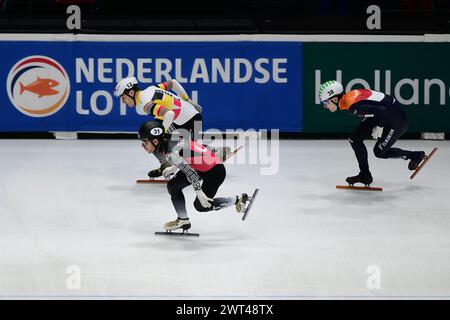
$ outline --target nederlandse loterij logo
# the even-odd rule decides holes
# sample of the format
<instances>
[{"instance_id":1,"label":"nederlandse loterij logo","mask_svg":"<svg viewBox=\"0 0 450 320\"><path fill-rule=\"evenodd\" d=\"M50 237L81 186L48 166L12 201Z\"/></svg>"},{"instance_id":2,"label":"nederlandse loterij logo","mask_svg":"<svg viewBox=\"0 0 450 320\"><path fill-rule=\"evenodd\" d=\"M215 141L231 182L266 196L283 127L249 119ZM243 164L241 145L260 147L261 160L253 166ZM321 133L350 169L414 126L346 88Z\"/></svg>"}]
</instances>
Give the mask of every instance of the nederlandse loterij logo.
<instances>
[{"instance_id":1,"label":"nederlandse loterij logo","mask_svg":"<svg viewBox=\"0 0 450 320\"><path fill-rule=\"evenodd\" d=\"M7 90L10 101L20 112L32 117L45 117L55 113L66 103L70 90L70 82L67 74L63 67L56 61L46 56L29 56L16 63L11 69L8 75L7 82Z\"/></svg>"}]
</instances>

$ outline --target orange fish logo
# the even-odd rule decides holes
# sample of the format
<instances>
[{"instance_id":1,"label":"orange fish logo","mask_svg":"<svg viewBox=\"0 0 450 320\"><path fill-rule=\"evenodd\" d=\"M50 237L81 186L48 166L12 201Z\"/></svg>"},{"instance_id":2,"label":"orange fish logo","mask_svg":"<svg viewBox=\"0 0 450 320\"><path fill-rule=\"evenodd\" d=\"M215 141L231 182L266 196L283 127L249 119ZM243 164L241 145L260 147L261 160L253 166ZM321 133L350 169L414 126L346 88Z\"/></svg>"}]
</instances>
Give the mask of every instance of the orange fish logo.
<instances>
[{"instance_id":1,"label":"orange fish logo","mask_svg":"<svg viewBox=\"0 0 450 320\"><path fill-rule=\"evenodd\" d=\"M31 117L45 117L53 115L65 105L70 94L70 80L65 69L55 60L47 56L34 55L23 58L19 61L11 68L6 81L8 96L13 106L20 112Z\"/></svg>"},{"instance_id":2,"label":"orange fish logo","mask_svg":"<svg viewBox=\"0 0 450 320\"><path fill-rule=\"evenodd\" d=\"M59 82L55 80L51 79L43 79L38 76L37 75L37 80L25 86L23 83L19 82L20 86L20 94L21 94L25 91L29 91L34 93L38 95L39 98L46 96L54 95L59 93L60 92L51 88L58 86Z\"/></svg>"}]
</instances>

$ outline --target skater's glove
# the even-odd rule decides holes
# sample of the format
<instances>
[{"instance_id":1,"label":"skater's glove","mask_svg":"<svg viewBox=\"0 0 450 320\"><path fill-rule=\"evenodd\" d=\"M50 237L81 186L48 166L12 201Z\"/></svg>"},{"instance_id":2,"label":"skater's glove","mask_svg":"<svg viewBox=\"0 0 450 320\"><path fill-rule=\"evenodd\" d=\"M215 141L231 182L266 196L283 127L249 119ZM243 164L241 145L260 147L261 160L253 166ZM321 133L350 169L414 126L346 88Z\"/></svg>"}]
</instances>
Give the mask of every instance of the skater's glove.
<instances>
[{"instance_id":1,"label":"skater's glove","mask_svg":"<svg viewBox=\"0 0 450 320\"><path fill-rule=\"evenodd\" d=\"M383 127L375 126L372 131L372 135L373 139L377 139L381 137L383 132Z\"/></svg>"},{"instance_id":2,"label":"skater's glove","mask_svg":"<svg viewBox=\"0 0 450 320\"><path fill-rule=\"evenodd\" d=\"M212 204L210 203L214 200L212 199L207 197L203 191L201 190L203 189L198 189L200 190L196 190L197 197L201 204L204 208L210 208Z\"/></svg>"},{"instance_id":3,"label":"skater's glove","mask_svg":"<svg viewBox=\"0 0 450 320\"><path fill-rule=\"evenodd\" d=\"M165 179L169 179L178 169L178 168L174 166L170 166L166 168L165 168L162 173L165 178Z\"/></svg>"}]
</instances>

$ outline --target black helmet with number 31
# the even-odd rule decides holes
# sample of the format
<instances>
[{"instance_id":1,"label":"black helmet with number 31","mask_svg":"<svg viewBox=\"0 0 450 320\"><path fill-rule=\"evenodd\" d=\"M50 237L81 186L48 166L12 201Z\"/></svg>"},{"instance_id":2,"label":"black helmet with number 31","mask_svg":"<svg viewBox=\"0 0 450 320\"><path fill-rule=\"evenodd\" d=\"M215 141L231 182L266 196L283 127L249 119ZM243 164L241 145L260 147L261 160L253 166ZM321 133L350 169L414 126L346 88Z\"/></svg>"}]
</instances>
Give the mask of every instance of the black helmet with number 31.
<instances>
[{"instance_id":1,"label":"black helmet with number 31","mask_svg":"<svg viewBox=\"0 0 450 320\"><path fill-rule=\"evenodd\" d=\"M161 122L153 121L148 121L144 123L143 123L139 129L138 134L139 139L142 141L150 141L150 143L153 139L157 139L159 141L163 140L164 134L164 128Z\"/></svg>"}]
</instances>

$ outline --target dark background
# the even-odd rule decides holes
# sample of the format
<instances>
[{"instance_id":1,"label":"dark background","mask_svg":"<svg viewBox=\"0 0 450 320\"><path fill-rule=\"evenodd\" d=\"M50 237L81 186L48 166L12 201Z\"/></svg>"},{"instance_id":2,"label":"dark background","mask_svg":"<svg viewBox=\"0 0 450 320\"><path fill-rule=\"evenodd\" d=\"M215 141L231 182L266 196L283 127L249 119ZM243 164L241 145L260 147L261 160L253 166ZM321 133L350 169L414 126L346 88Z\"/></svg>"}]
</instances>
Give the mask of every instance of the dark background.
<instances>
[{"instance_id":1,"label":"dark background","mask_svg":"<svg viewBox=\"0 0 450 320\"><path fill-rule=\"evenodd\" d=\"M17 32L49 32L53 33L66 32L67 7L71 4L80 5L82 12L82 28L77 33L161 34L276 34L405 34L418 35L428 33L450 33L450 0L362 0L358 1L346 0L216 0L204 1L188 0L184 1L176 0L124 0L120 1L104 0L0 0L0 32L6 33ZM372 4L380 6L382 14L382 30L367 30L366 21L369 16L365 9Z\"/></svg>"}]
</instances>

